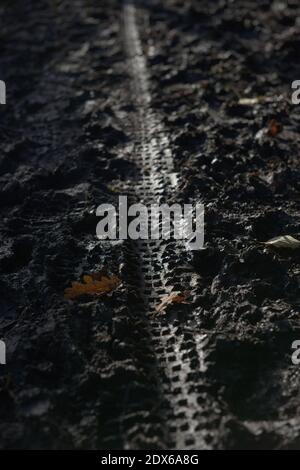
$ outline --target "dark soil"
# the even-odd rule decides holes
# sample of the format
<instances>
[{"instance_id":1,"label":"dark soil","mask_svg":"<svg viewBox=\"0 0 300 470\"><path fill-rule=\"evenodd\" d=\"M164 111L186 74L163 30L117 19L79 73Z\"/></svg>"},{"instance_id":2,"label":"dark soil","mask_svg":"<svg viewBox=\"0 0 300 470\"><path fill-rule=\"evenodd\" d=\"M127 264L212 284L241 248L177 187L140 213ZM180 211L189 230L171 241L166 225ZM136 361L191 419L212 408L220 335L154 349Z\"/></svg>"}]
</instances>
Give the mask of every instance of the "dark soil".
<instances>
[{"instance_id":1,"label":"dark soil","mask_svg":"<svg viewBox=\"0 0 300 470\"><path fill-rule=\"evenodd\" d=\"M0 365L0 449L158 449L176 447L168 437L173 421L165 421L159 411L160 392L151 340L147 335L147 320L134 309L137 299L127 276L129 259L125 242L113 245L97 240L95 208L103 202L115 203L124 185L139 180L139 169L131 157L134 132L132 124L136 111L130 92L131 81L124 42L122 1L114 0L2 0L0 10L0 78L7 84L7 104L0 107L0 237L0 336L7 344L7 366ZM138 23L151 81L153 108L159 113L170 136L175 165L182 183L174 197L179 202L201 201L205 206L205 250L193 252L192 267L200 280L193 290L195 302L188 308L194 319L194 328L208 335L206 377L198 374L196 363L191 388L197 391L206 385L199 401L199 427L206 430L206 445L218 449L300 449L300 422L299 367L291 362L292 342L300 338L299 253L270 251L259 243L284 233L300 238L300 184L299 151L300 107L291 104L291 82L300 78L299 50L300 44L299 16L300 8L298 0L270 1L150 0L137 2ZM64 299L64 289L87 274L103 270L122 278L122 284L112 295L98 299L87 297L72 301ZM185 306L177 306L177 325L185 326ZM280 132L272 136L269 130L272 119L280 124ZM257 104L240 104L241 98L259 98ZM166 314L160 319L162 326L174 320Z\"/></svg>"}]
</instances>

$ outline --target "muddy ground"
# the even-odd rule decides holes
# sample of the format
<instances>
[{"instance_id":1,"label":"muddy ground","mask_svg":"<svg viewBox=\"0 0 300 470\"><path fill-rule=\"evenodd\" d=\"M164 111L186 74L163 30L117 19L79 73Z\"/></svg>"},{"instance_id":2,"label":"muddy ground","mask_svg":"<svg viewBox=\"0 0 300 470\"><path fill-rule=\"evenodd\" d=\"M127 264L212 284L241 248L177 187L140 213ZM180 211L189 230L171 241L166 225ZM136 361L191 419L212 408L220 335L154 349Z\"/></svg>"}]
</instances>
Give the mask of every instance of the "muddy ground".
<instances>
[{"instance_id":1,"label":"muddy ground","mask_svg":"<svg viewBox=\"0 0 300 470\"><path fill-rule=\"evenodd\" d=\"M132 76L124 39L124 4L116 0L4 0L0 7L0 79L7 83L7 104L0 107L0 239L0 336L7 344L7 366L0 365L0 448L9 449L166 449L179 447L225 449L300 449L300 422L299 367L291 362L292 342L300 338L299 306L300 257L297 252L270 251L259 243L283 234L300 237L299 191L300 187L299 152L300 107L291 104L291 82L300 78L300 7L297 0L275 1L173 0L136 2L136 16L151 85L152 107L159 114L169 136L176 171L181 179L173 198L180 202L201 201L205 206L205 250L193 252L189 266L198 278L191 305L178 305L158 318L162 329L171 322L184 333L187 343L199 332L207 335L204 373L195 361L186 391L198 397L192 420L199 424L192 434L187 409L184 424L160 388L161 372L152 348L147 315L137 307L139 292L130 279L130 259L126 243L112 244L97 240L95 208L103 202L116 203L118 195L139 181L140 169L132 157L137 111L132 91ZM66 299L63 290L86 275L103 269L123 282L110 296ZM185 329L188 317L190 333Z\"/></svg>"}]
</instances>

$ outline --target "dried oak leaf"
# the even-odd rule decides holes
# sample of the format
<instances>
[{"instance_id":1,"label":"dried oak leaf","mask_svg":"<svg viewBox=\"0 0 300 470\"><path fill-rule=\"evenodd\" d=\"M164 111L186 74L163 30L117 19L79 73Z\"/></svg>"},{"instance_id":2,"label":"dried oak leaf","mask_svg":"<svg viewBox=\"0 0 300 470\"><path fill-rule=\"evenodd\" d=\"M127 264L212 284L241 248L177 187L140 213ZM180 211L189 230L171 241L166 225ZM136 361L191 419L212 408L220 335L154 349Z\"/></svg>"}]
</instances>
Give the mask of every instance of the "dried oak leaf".
<instances>
[{"instance_id":1,"label":"dried oak leaf","mask_svg":"<svg viewBox=\"0 0 300 470\"><path fill-rule=\"evenodd\" d=\"M168 305L178 303L187 304L191 303L185 299L189 296L189 292L184 292L182 293L170 293L172 294L166 296L161 299L161 303L156 307L155 308L157 314L161 313L165 310Z\"/></svg>"},{"instance_id":2,"label":"dried oak leaf","mask_svg":"<svg viewBox=\"0 0 300 470\"><path fill-rule=\"evenodd\" d=\"M72 282L72 286L65 289L65 297L68 299L73 299L83 295L100 296L109 293L114 290L119 286L121 282L119 278L114 275L110 277L108 275L104 275L100 273L97 273L89 275L83 275L83 283L77 282Z\"/></svg>"},{"instance_id":3,"label":"dried oak leaf","mask_svg":"<svg viewBox=\"0 0 300 470\"><path fill-rule=\"evenodd\" d=\"M268 247L282 249L299 250L300 248L300 241L296 239L290 235L284 235L272 239L262 243Z\"/></svg>"}]
</instances>

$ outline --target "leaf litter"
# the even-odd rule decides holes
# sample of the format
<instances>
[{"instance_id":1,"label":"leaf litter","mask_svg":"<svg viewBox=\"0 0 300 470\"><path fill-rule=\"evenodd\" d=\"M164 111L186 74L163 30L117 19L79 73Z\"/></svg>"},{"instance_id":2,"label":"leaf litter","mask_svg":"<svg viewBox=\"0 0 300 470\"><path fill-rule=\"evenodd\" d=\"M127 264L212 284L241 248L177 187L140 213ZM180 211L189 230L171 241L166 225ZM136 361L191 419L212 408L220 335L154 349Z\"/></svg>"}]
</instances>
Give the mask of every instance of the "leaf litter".
<instances>
[{"instance_id":1,"label":"leaf litter","mask_svg":"<svg viewBox=\"0 0 300 470\"><path fill-rule=\"evenodd\" d=\"M273 248L284 249L299 250L300 248L300 241L290 235L282 235L284 236L279 236L262 243L266 246Z\"/></svg>"},{"instance_id":2,"label":"leaf litter","mask_svg":"<svg viewBox=\"0 0 300 470\"><path fill-rule=\"evenodd\" d=\"M267 132L269 136L274 137L279 133L281 132L282 128L281 124L277 121L274 119L272 119L268 124L267 128Z\"/></svg>"},{"instance_id":3,"label":"leaf litter","mask_svg":"<svg viewBox=\"0 0 300 470\"><path fill-rule=\"evenodd\" d=\"M169 305L176 304L188 304L190 303L187 299L189 295L189 292L175 292L163 297L159 305L155 307L156 313L157 314L162 314L166 309Z\"/></svg>"},{"instance_id":4,"label":"leaf litter","mask_svg":"<svg viewBox=\"0 0 300 470\"><path fill-rule=\"evenodd\" d=\"M96 296L100 296L108 294L116 289L121 283L121 281L116 275L110 276L101 272L83 276L83 282L72 282L71 287L66 288L64 292L67 299L74 299L84 295Z\"/></svg>"}]
</instances>

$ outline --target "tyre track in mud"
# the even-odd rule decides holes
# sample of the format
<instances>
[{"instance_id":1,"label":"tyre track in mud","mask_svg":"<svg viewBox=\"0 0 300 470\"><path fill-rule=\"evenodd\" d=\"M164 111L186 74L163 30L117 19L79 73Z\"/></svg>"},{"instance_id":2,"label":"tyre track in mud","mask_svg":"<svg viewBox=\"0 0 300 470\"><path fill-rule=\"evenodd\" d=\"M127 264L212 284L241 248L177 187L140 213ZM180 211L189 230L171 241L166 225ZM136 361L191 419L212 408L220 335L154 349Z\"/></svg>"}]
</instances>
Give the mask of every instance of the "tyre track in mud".
<instances>
[{"instance_id":1,"label":"tyre track in mud","mask_svg":"<svg viewBox=\"0 0 300 470\"><path fill-rule=\"evenodd\" d=\"M206 369L205 352L207 341L206 335L192 330L192 312L184 324L178 320L166 321L154 316L155 308L163 297L184 288L190 288L197 280L188 263L183 266L180 260L188 258L184 242L169 240L147 240L149 241L127 242L127 249L132 267L132 282L141 301L140 305L145 316L152 350L156 361L156 375L161 393L164 398L161 412L165 419L167 446L174 449L187 448L209 449L209 433L206 426L205 411L209 405L205 391L205 373ZM124 39L129 71L132 81L132 98L135 108L134 130L135 140L133 160L141 174L139 182L132 182L132 187L125 188L132 202L141 202L146 205L170 202L179 182L179 177L175 170L169 136L158 113L151 106L150 80L137 22L137 11L133 2L125 2L123 8L124 30Z\"/></svg>"}]
</instances>

